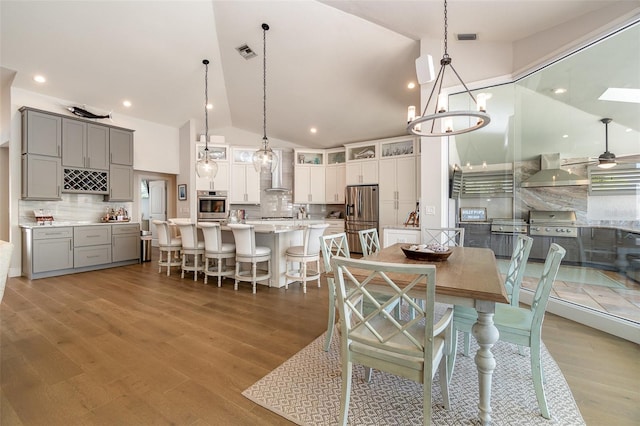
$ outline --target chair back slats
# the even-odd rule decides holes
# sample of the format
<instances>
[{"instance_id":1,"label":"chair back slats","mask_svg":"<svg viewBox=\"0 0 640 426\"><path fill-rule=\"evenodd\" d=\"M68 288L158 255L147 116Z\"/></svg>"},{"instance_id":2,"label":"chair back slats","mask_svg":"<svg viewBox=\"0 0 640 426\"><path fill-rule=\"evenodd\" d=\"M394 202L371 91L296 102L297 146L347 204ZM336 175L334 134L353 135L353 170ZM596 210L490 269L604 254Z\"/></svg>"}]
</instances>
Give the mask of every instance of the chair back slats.
<instances>
[{"instance_id":1,"label":"chair back slats","mask_svg":"<svg viewBox=\"0 0 640 426\"><path fill-rule=\"evenodd\" d=\"M233 233L236 247L236 252L238 255L253 256L255 255L255 230L253 225L241 224L228 224Z\"/></svg>"},{"instance_id":2,"label":"chair back slats","mask_svg":"<svg viewBox=\"0 0 640 426\"><path fill-rule=\"evenodd\" d=\"M425 228L423 230L423 244L435 243L450 247L458 246L462 247L464 246L465 228Z\"/></svg>"},{"instance_id":3,"label":"chair back slats","mask_svg":"<svg viewBox=\"0 0 640 426\"><path fill-rule=\"evenodd\" d=\"M319 239L324 265L325 272L332 272L331 259L334 256L339 256L347 258L350 258L350 253L346 233L341 233L323 236L320 236Z\"/></svg>"},{"instance_id":4,"label":"chair back slats","mask_svg":"<svg viewBox=\"0 0 640 426\"><path fill-rule=\"evenodd\" d=\"M533 313L532 330L540 331L542 324L551 289L556 277L562 260L566 254L566 250L557 244L553 242L550 247L544 264L542 273L531 304L531 310Z\"/></svg>"},{"instance_id":5,"label":"chair back slats","mask_svg":"<svg viewBox=\"0 0 640 426\"><path fill-rule=\"evenodd\" d=\"M209 252L220 252L222 249L222 241L220 223L214 223L208 222L206 223L201 223L200 226L202 230L204 239L205 246L205 250Z\"/></svg>"},{"instance_id":6,"label":"chair back slats","mask_svg":"<svg viewBox=\"0 0 640 426\"><path fill-rule=\"evenodd\" d=\"M380 250L380 245L378 232L376 228L367 229L358 231L363 254L365 256L376 253Z\"/></svg>"},{"instance_id":7,"label":"chair back slats","mask_svg":"<svg viewBox=\"0 0 640 426\"><path fill-rule=\"evenodd\" d=\"M373 262L359 259L349 259L334 255L332 262L335 271L338 302L341 317L346 319L340 323L346 339L400 354L423 357L425 353L425 346L429 346L432 339L424 337L433 335L433 315L435 296L435 265L402 265L390 263ZM402 300L415 308L415 316L398 319L390 308L397 304L398 300ZM419 287L425 289L426 297L424 306L416 303L406 294ZM408 275L413 277L410 283L401 287L393 279L393 273L402 274L403 281L407 281ZM380 304L373 293L379 292L392 296ZM370 308L365 314L362 310L362 303L365 299L370 303ZM431 359L431 350L427 349L429 356Z\"/></svg>"},{"instance_id":8,"label":"chair back slats","mask_svg":"<svg viewBox=\"0 0 640 426\"><path fill-rule=\"evenodd\" d=\"M525 269L533 242L533 238L523 235L519 235L511 257L505 281L505 285L507 293L511 298L511 305L517 307L519 306L519 293Z\"/></svg>"}]
</instances>

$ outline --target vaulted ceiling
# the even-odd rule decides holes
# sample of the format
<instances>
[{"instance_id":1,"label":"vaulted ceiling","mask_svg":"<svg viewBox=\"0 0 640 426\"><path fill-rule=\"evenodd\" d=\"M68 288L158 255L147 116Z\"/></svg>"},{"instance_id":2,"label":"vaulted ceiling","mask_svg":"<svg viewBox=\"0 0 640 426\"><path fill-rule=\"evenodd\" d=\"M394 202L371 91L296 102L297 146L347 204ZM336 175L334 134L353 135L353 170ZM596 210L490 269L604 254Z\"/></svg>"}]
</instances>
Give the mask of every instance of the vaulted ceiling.
<instances>
[{"instance_id":1,"label":"vaulted ceiling","mask_svg":"<svg viewBox=\"0 0 640 426\"><path fill-rule=\"evenodd\" d=\"M210 116L210 128L234 127L262 134L262 22L272 27L267 33L267 133L271 137L310 147L332 147L348 142L405 134L406 106L419 104L419 89L407 89L407 82L416 81L414 60L420 55L420 39L442 40L442 1L333 1L329 0L253 1L25 1L1 0L0 5L1 42L0 61L4 76L15 71L14 86L89 107L100 113L113 111L115 122L119 113L179 128L190 118L202 125L204 114L204 58L210 59L209 98L214 106ZM590 14L610 14L613 19L639 12L640 1L592 0L558 1L477 1L449 0L449 42L454 45L457 33L477 33L480 42L512 45ZM252 59L243 59L235 49L245 43L259 55ZM47 82L39 86L32 78L37 73L47 76ZM460 74L474 76L474 69L464 69ZM124 98L134 104L128 109L122 106ZM310 126L319 129L316 134L309 133Z\"/></svg>"}]
</instances>

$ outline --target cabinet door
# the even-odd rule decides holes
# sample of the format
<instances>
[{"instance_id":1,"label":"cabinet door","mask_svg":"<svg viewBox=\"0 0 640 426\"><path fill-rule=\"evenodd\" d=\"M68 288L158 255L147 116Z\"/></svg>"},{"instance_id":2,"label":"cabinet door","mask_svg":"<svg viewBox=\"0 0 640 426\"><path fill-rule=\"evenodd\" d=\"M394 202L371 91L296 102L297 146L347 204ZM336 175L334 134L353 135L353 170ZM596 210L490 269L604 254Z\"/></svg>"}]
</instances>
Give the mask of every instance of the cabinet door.
<instances>
[{"instance_id":1,"label":"cabinet door","mask_svg":"<svg viewBox=\"0 0 640 426\"><path fill-rule=\"evenodd\" d=\"M325 178L326 172L325 167L321 166L310 166L309 169L310 182L309 183L309 192L310 196L309 201L310 203L319 204L325 204Z\"/></svg>"},{"instance_id":2,"label":"cabinet door","mask_svg":"<svg viewBox=\"0 0 640 426\"><path fill-rule=\"evenodd\" d=\"M196 178L196 190L221 190L229 191L230 189L229 162L217 162L218 168L215 178L211 179L198 177L197 173L195 174Z\"/></svg>"},{"instance_id":3,"label":"cabinet door","mask_svg":"<svg viewBox=\"0 0 640 426\"><path fill-rule=\"evenodd\" d=\"M378 161L374 160L375 161L366 161L361 164L362 184L378 184Z\"/></svg>"},{"instance_id":4,"label":"cabinet door","mask_svg":"<svg viewBox=\"0 0 640 426\"><path fill-rule=\"evenodd\" d=\"M252 164L245 167L246 185L245 191L247 195L246 202L252 204L260 204L260 173L256 171Z\"/></svg>"},{"instance_id":5,"label":"cabinet door","mask_svg":"<svg viewBox=\"0 0 640 426\"><path fill-rule=\"evenodd\" d=\"M57 116L33 111L26 111L23 116L22 152L57 157L61 157L62 118Z\"/></svg>"},{"instance_id":6,"label":"cabinet door","mask_svg":"<svg viewBox=\"0 0 640 426\"><path fill-rule=\"evenodd\" d=\"M361 164L359 163L354 164L349 162L346 166L346 185L354 185L361 184Z\"/></svg>"},{"instance_id":7,"label":"cabinet door","mask_svg":"<svg viewBox=\"0 0 640 426\"><path fill-rule=\"evenodd\" d=\"M397 200L396 191L398 190L396 180L396 160L392 159L388 159L379 161L379 167L380 175L385 177L381 179L379 184L380 196L381 201Z\"/></svg>"},{"instance_id":8,"label":"cabinet door","mask_svg":"<svg viewBox=\"0 0 640 426\"><path fill-rule=\"evenodd\" d=\"M345 201L346 169L344 164L333 166L328 166L325 171L325 202L329 204L343 204Z\"/></svg>"},{"instance_id":9,"label":"cabinet door","mask_svg":"<svg viewBox=\"0 0 640 426\"><path fill-rule=\"evenodd\" d=\"M406 157L394 160L396 163L396 171L395 175L399 201L412 203L413 205L410 211L415 210L416 192L416 168L415 158L411 157ZM387 175L382 170L382 161L381 164L380 175L385 178L381 180L380 185L387 179Z\"/></svg>"},{"instance_id":10,"label":"cabinet door","mask_svg":"<svg viewBox=\"0 0 640 426\"><path fill-rule=\"evenodd\" d=\"M62 166L85 168L85 160L86 154L85 150L87 134L87 124L79 121L66 118L62 120Z\"/></svg>"},{"instance_id":11,"label":"cabinet door","mask_svg":"<svg viewBox=\"0 0 640 426\"><path fill-rule=\"evenodd\" d=\"M32 261L33 273L37 273L60 270L73 268L73 255L72 238L57 238L55 239L42 239L33 241L33 256Z\"/></svg>"},{"instance_id":12,"label":"cabinet door","mask_svg":"<svg viewBox=\"0 0 640 426\"><path fill-rule=\"evenodd\" d=\"M81 247L74 249L74 268L80 268L111 263L111 243L106 245L100 245Z\"/></svg>"},{"instance_id":13,"label":"cabinet door","mask_svg":"<svg viewBox=\"0 0 640 426\"><path fill-rule=\"evenodd\" d=\"M128 165L133 166L133 133L129 131L111 128L109 137L110 141L110 162L114 164Z\"/></svg>"},{"instance_id":14,"label":"cabinet door","mask_svg":"<svg viewBox=\"0 0 640 426\"><path fill-rule=\"evenodd\" d=\"M233 164L231 168L231 188L229 196L230 203L235 204L240 204L245 202L246 190L245 192L246 185L245 166L241 164Z\"/></svg>"},{"instance_id":15,"label":"cabinet door","mask_svg":"<svg viewBox=\"0 0 640 426\"><path fill-rule=\"evenodd\" d=\"M61 199L61 193L62 167L60 158L46 156L27 154L23 154L22 159L22 197L26 199L57 200Z\"/></svg>"},{"instance_id":16,"label":"cabinet door","mask_svg":"<svg viewBox=\"0 0 640 426\"><path fill-rule=\"evenodd\" d=\"M109 145L110 133L108 127L91 124L87 124L87 128L86 161L85 167L87 168L103 170L109 170Z\"/></svg>"},{"instance_id":17,"label":"cabinet door","mask_svg":"<svg viewBox=\"0 0 640 426\"><path fill-rule=\"evenodd\" d=\"M110 168L110 178L109 176L110 191L107 197L108 201L133 201L133 167L127 166L112 164Z\"/></svg>"},{"instance_id":18,"label":"cabinet door","mask_svg":"<svg viewBox=\"0 0 640 426\"><path fill-rule=\"evenodd\" d=\"M112 261L115 262L130 260L139 259L139 249L140 239L138 234L121 234L121 235L112 235Z\"/></svg>"},{"instance_id":19,"label":"cabinet door","mask_svg":"<svg viewBox=\"0 0 640 426\"><path fill-rule=\"evenodd\" d=\"M388 225L396 225L397 217L396 201L392 200L386 201L380 201L379 218L379 222L381 226Z\"/></svg>"},{"instance_id":20,"label":"cabinet door","mask_svg":"<svg viewBox=\"0 0 640 426\"><path fill-rule=\"evenodd\" d=\"M334 167L336 175L336 191L337 195L336 202L340 204L344 204L345 200L346 173L346 168L345 164L343 164Z\"/></svg>"},{"instance_id":21,"label":"cabinet door","mask_svg":"<svg viewBox=\"0 0 640 426\"><path fill-rule=\"evenodd\" d=\"M309 201L310 188L311 184L310 179L310 168L306 166L296 166L294 170L294 203L308 203Z\"/></svg>"}]
</instances>

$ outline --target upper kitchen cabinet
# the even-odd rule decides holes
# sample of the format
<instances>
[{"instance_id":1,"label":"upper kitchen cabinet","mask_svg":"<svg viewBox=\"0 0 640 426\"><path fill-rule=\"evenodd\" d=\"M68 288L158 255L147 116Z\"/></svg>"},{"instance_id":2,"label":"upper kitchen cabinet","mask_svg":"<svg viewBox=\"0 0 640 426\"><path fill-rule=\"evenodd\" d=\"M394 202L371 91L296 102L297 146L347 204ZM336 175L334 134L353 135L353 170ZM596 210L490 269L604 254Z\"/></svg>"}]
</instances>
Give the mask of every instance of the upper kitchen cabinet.
<instances>
[{"instance_id":1,"label":"upper kitchen cabinet","mask_svg":"<svg viewBox=\"0 0 640 426\"><path fill-rule=\"evenodd\" d=\"M209 144L208 146L210 157L218 165L218 170L215 176L211 179L199 177L196 172L196 190L205 190L228 191L230 190L230 177L229 154L229 147L226 145L215 145ZM196 146L196 162L204 157L205 143L198 143Z\"/></svg>"},{"instance_id":2,"label":"upper kitchen cabinet","mask_svg":"<svg viewBox=\"0 0 640 426\"><path fill-rule=\"evenodd\" d=\"M50 114L43 111L35 110L25 107L21 107L20 111L22 115L22 153L35 154L56 157L60 157L62 149L61 143L62 139L62 117Z\"/></svg>"},{"instance_id":3,"label":"upper kitchen cabinet","mask_svg":"<svg viewBox=\"0 0 640 426\"><path fill-rule=\"evenodd\" d=\"M104 196L105 201L133 201L133 167L124 165L115 164L111 164L110 168L109 185L109 193Z\"/></svg>"},{"instance_id":4,"label":"upper kitchen cabinet","mask_svg":"<svg viewBox=\"0 0 640 426\"><path fill-rule=\"evenodd\" d=\"M76 120L64 118L62 120L62 164L66 167L86 168L90 169L105 170L109 170L109 128L105 126L97 125Z\"/></svg>"},{"instance_id":5,"label":"upper kitchen cabinet","mask_svg":"<svg viewBox=\"0 0 640 426\"><path fill-rule=\"evenodd\" d=\"M62 172L61 159L56 157L32 154L22 154L22 198L32 200L61 200L61 192Z\"/></svg>"},{"instance_id":6,"label":"upper kitchen cabinet","mask_svg":"<svg viewBox=\"0 0 640 426\"><path fill-rule=\"evenodd\" d=\"M260 173L255 170L252 160L255 149L247 148L232 148L231 185L229 197L230 203L235 204L260 204Z\"/></svg>"},{"instance_id":7,"label":"upper kitchen cabinet","mask_svg":"<svg viewBox=\"0 0 640 426\"><path fill-rule=\"evenodd\" d=\"M409 156L413 157L415 153L416 138L412 137L405 137L403 138L396 138L386 141L380 143L380 156L381 160L394 157L405 156Z\"/></svg>"},{"instance_id":8,"label":"upper kitchen cabinet","mask_svg":"<svg viewBox=\"0 0 640 426\"><path fill-rule=\"evenodd\" d=\"M345 149L339 148L326 151L326 157L327 161L325 183L325 201L329 204L343 204L345 200L346 172L346 153Z\"/></svg>"},{"instance_id":9,"label":"upper kitchen cabinet","mask_svg":"<svg viewBox=\"0 0 640 426\"><path fill-rule=\"evenodd\" d=\"M110 131L110 162L114 164L126 165L133 166L133 132L128 130L123 129L111 128Z\"/></svg>"},{"instance_id":10,"label":"upper kitchen cabinet","mask_svg":"<svg viewBox=\"0 0 640 426\"><path fill-rule=\"evenodd\" d=\"M294 157L296 160L294 174L294 202L298 203L321 204L325 204L325 168L324 151L320 150L295 150Z\"/></svg>"},{"instance_id":11,"label":"upper kitchen cabinet","mask_svg":"<svg viewBox=\"0 0 640 426\"><path fill-rule=\"evenodd\" d=\"M378 143L374 142L366 142L368 143L350 144L346 146L346 185L369 184L378 184Z\"/></svg>"}]
</instances>

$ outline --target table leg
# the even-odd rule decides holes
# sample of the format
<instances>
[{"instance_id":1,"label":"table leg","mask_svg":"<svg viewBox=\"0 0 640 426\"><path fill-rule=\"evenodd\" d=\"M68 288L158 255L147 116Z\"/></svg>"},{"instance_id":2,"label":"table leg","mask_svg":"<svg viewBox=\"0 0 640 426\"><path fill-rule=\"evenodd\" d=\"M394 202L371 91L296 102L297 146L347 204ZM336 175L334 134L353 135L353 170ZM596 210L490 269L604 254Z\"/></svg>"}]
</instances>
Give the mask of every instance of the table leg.
<instances>
[{"instance_id":1,"label":"table leg","mask_svg":"<svg viewBox=\"0 0 640 426\"><path fill-rule=\"evenodd\" d=\"M499 333L493 322L493 318L495 310L495 302L485 301L476 301L476 308L478 315L477 321L472 328L472 333L479 345L475 358L475 362L478 370L479 396L479 417L482 425L487 425L491 424L491 397L492 375L496 365L495 359L490 349L498 341Z\"/></svg>"}]
</instances>

